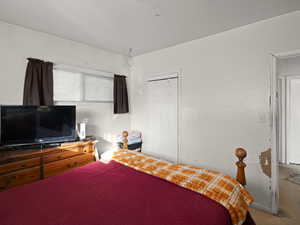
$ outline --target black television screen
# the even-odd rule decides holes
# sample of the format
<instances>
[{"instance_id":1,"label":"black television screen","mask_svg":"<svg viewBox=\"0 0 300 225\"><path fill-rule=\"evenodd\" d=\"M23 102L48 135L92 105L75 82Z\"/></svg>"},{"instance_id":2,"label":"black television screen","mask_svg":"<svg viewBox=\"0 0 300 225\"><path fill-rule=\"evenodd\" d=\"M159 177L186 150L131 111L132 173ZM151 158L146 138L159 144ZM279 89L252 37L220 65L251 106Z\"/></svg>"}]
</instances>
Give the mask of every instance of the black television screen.
<instances>
[{"instance_id":1,"label":"black television screen","mask_svg":"<svg viewBox=\"0 0 300 225\"><path fill-rule=\"evenodd\" d=\"M1 120L1 145L13 145L24 144L45 143L69 141L75 140L76 136L76 106L0 106Z\"/></svg>"}]
</instances>

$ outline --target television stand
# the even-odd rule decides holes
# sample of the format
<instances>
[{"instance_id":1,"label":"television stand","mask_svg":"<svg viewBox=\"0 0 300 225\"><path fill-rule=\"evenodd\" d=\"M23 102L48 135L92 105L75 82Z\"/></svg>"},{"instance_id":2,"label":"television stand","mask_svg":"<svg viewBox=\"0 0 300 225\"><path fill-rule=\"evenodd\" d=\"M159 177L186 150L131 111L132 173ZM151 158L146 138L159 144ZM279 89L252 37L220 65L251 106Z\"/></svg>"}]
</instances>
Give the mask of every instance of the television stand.
<instances>
[{"instance_id":1,"label":"television stand","mask_svg":"<svg viewBox=\"0 0 300 225\"><path fill-rule=\"evenodd\" d=\"M40 144L36 143L38 144L15 145L6 146L2 146L0 147L0 151L17 150L29 150L40 149L38 150L49 148L59 147L62 144L60 143L42 143Z\"/></svg>"},{"instance_id":2,"label":"television stand","mask_svg":"<svg viewBox=\"0 0 300 225\"><path fill-rule=\"evenodd\" d=\"M43 148L52 148L61 146L61 143L46 143L48 144L43 144Z\"/></svg>"},{"instance_id":3,"label":"television stand","mask_svg":"<svg viewBox=\"0 0 300 225\"><path fill-rule=\"evenodd\" d=\"M94 155L97 141L93 141L81 141L61 143L57 146L44 146L38 145L30 148L27 146L9 147L0 150L0 191L25 184L30 183L52 176L59 174L71 169L82 166L96 160Z\"/></svg>"}]
</instances>

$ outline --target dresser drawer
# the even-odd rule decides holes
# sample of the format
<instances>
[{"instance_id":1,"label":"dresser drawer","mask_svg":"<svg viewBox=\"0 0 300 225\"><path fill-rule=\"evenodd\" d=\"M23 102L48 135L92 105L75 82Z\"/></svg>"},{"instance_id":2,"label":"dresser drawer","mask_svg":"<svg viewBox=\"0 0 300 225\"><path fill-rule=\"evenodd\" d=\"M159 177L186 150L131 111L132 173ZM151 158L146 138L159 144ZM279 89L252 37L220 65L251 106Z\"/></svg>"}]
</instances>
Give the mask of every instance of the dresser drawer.
<instances>
[{"instance_id":1,"label":"dresser drawer","mask_svg":"<svg viewBox=\"0 0 300 225\"><path fill-rule=\"evenodd\" d=\"M44 163L48 163L56 161L65 159L79 155L83 154L82 153L74 151L63 151L61 152L52 154L48 154L44 156Z\"/></svg>"},{"instance_id":2,"label":"dresser drawer","mask_svg":"<svg viewBox=\"0 0 300 225\"><path fill-rule=\"evenodd\" d=\"M70 158L57 161L48 163L44 165L44 178L58 174L76 167L82 166L93 161L94 161L94 156L91 154L80 154L82 155L75 156Z\"/></svg>"},{"instance_id":3,"label":"dresser drawer","mask_svg":"<svg viewBox=\"0 0 300 225\"><path fill-rule=\"evenodd\" d=\"M31 183L40 179L40 167L32 167L34 168L25 169L0 176L0 190L4 190L8 188L19 186L24 184Z\"/></svg>"},{"instance_id":4,"label":"dresser drawer","mask_svg":"<svg viewBox=\"0 0 300 225\"><path fill-rule=\"evenodd\" d=\"M26 160L16 161L18 162L13 162L1 165L0 166L0 175L3 174L9 173L14 171L18 171L19 170L33 167L41 165L40 164L40 158L38 157L36 158Z\"/></svg>"},{"instance_id":5,"label":"dresser drawer","mask_svg":"<svg viewBox=\"0 0 300 225\"><path fill-rule=\"evenodd\" d=\"M94 145L92 144L88 145L86 145L82 147L82 151L85 153L93 153L95 149Z\"/></svg>"},{"instance_id":6,"label":"dresser drawer","mask_svg":"<svg viewBox=\"0 0 300 225\"><path fill-rule=\"evenodd\" d=\"M66 144L62 144L61 146L66 149L71 151L85 153L93 153L95 150L95 143L93 142L89 142L85 143L81 143L73 144L68 143Z\"/></svg>"}]
</instances>

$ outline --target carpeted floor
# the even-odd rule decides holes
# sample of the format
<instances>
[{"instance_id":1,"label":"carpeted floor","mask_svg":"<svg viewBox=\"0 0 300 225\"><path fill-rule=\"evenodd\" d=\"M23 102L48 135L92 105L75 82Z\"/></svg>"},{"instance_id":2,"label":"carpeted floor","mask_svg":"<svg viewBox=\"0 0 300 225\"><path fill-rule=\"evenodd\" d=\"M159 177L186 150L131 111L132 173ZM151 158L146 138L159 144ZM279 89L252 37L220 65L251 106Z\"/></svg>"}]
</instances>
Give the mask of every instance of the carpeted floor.
<instances>
[{"instance_id":1,"label":"carpeted floor","mask_svg":"<svg viewBox=\"0 0 300 225\"><path fill-rule=\"evenodd\" d=\"M296 184L300 185L300 174L293 174L295 175L291 175L287 178L288 180L289 181Z\"/></svg>"},{"instance_id":2,"label":"carpeted floor","mask_svg":"<svg viewBox=\"0 0 300 225\"><path fill-rule=\"evenodd\" d=\"M289 179L287 180L296 184L300 185L300 165L294 164L292 164L285 167L289 169L289 175L287 179Z\"/></svg>"},{"instance_id":3,"label":"carpeted floor","mask_svg":"<svg viewBox=\"0 0 300 225\"><path fill-rule=\"evenodd\" d=\"M280 212L278 216L273 215L253 208L249 209L257 225L300 225L300 185L293 183L288 180L291 174L295 174L295 170L299 170L300 166L296 166L294 167L280 167L279 171L280 173L280 179L279 183L280 187Z\"/></svg>"}]
</instances>

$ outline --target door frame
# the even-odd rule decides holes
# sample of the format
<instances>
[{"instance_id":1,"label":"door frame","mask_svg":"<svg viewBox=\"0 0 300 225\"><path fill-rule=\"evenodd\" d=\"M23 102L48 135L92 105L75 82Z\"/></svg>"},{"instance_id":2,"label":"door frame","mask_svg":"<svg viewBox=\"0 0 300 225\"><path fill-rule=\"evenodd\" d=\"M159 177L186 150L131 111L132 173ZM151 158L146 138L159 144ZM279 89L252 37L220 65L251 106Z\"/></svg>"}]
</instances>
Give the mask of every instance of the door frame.
<instances>
[{"instance_id":1,"label":"door frame","mask_svg":"<svg viewBox=\"0 0 300 225\"><path fill-rule=\"evenodd\" d=\"M278 128L277 130L279 120L278 119L277 95L278 91L277 86L277 63L279 59L283 59L300 56L300 48L298 50L280 53L270 53L270 83L269 88L270 92L269 101L270 114L271 142L271 174L272 172L271 181L271 211L273 214L277 214L279 209L279 180L278 153L278 146L279 142L277 136L278 138Z\"/></svg>"},{"instance_id":2,"label":"door frame","mask_svg":"<svg viewBox=\"0 0 300 225\"><path fill-rule=\"evenodd\" d=\"M154 81L164 80L171 79L177 79L177 148L176 159L176 163L180 163L181 161L181 157L180 159L181 154L182 144L182 133L181 131L182 125L182 78L183 70L181 69L176 70L178 71L172 72L167 72L163 73L153 74L150 76L148 78L145 82L146 83Z\"/></svg>"},{"instance_id":3,"label":"door frame","mask_svg":"<svg viewBox=\"0 0 300 225\"><path fill-rule=\"evenodd\" d=\"M287 128L286 121L286 117L287 113L286 109L287 99L287 87L286 77L284 76L279 76L277 77L278 87L277 85L278 92L277 96L278 100L278 137L278 150L277 148L278 156L278 163L280 163L287 164L286 145L286 132ZM279 86L280 84L280 88L279 90Z\"/></svg>"}]
</instances>

